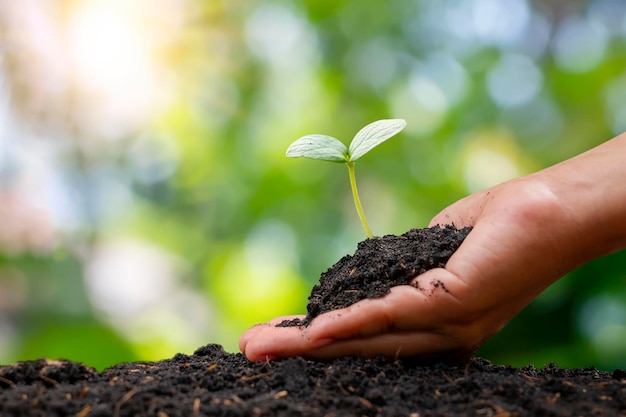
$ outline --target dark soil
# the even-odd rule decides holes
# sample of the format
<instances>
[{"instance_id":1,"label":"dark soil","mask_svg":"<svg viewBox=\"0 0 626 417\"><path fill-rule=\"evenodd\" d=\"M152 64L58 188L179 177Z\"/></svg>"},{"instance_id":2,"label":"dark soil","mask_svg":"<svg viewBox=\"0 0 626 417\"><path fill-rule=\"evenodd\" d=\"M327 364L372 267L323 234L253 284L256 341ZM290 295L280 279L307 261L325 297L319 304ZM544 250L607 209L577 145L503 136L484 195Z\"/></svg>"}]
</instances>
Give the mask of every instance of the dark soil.
<instances>
[{"instance_id":1,"label":"dark soil","mask_svg":"<svg viewBox=\"0 0 626 417\"><path fill-rule=\"evenodd\" d=\"M365 240L359 243L354 255L346 255L320 276L320 283L314 286L309 297L306 318L302 321L298 319L285 321L276 325L279 327L307 325L320 314L337 309L344 308L362 299L380 297L388 293L392 287L407 284L418 275L434 268L444 267L449 259L470 232L470 227L459 229L449 225L443 227L436 226L429 228L413 229L401 235L388 235Z\"/></svg>"},{"instance_id":2,"label":"dark soil","mask_svg":"<svg viewBox=\"0 0 626 417\"><path fill-rule=\"evenodd\" d=\"M626 416L626 371L618 369L610 373L591 368L567 369L551 365L538 369L531 365L519 369L498 365L476 358L463 362L424 362L383 358L341 358L326 362L295 358L263 363L251 363L241 354L226 353L219 345L206 345L190 356L181 354L164 361L120 364L99 372L80 363L42 359L0 367L0 417L36 416L112 417L139 416L169 417L178 416L287 416L291 417L394 416ZM426 270L444 265L468 233L470 229L437 228L415 229L401 236L388 236L362 241L354 255L344 257L324 274L310 296L306 324L317 315L330 310L347 306L363 298L383 296L392 286L407 284L413 277ZM300 325L304 323L290 322L285 325Z\"/></svg>"},{"instance_id":3,"label":"dark soil","mask_svg":"<svg viewBox=\"0 0 626 417\"><path fill-rule=\"evenodd\" d=\"M75 362L41 360L0 367L0 415L4 417L22 416L75 417L188 416L286 416L293 417L348 416L626 416L626 371L603 372L593 368L567 369L549 365L541 369L529 366L520 369L493 365L484 360L474 359L465 364L435 363L428 364L382 358L341 358L326 363L297 358L265 363L251 363L241 354L225 353L219 345L209 345L199 349L191 356L180 354L171 359L155 362L121 364L99 372Z\"/></svg>"}]
</instances>

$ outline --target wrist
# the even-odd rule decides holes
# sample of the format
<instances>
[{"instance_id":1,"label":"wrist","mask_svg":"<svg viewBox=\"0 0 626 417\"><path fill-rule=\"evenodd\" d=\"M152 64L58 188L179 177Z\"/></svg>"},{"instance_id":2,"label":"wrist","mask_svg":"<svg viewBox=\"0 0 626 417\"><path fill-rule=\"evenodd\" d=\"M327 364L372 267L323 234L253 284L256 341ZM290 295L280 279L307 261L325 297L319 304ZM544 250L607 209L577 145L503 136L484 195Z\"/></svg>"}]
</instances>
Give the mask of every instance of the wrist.
<instances>
[{"instance_id":1,"label":"wrist","mask_svg":"<svg viewBox=\"0 0 626 417\"><path fill-rule=\"evenodd\" d=\"M626 247L626 165L624 161L626 154L626 134L616 138L573 158L529 176L542 182L554 195L562 209L566 221L560 226L570 228L569 252L568 256L578 265L593 259L622 249Z\"/></svg>"}]
</instances>

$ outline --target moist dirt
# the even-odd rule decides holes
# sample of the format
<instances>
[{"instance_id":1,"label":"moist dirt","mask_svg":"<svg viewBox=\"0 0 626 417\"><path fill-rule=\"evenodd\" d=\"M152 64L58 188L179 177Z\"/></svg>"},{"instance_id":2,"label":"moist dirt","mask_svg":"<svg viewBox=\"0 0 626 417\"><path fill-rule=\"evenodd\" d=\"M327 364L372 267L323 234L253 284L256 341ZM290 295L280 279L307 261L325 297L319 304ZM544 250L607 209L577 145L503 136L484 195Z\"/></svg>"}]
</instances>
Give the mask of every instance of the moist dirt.
<instances>
[{"instance_id":1,"label":"moist dirt","mask_svg":"<svg viewBox=\"0 0 626 417\"><path fill-rule=\"evenodd\" d=\"M171 359L155 362L141 362L121 364L99 372L75 362L43 360L19 363L0 368L0 413L3 417L18 416L75 417L188 416L287 416L291 417L340 416L619 416L626 416L626 371L603 372L594 368L566 369L551 365L538 369L531 365L520 368L498 365L476 358L464 363L423 363L383 358L341 358L326 362L294 358L273 362L251 363L241 354L226 353L219 345L206 345L191 355L178 354Z\"/></svg>"},{"instance_id":2,"label":"moist dirt","mask_svg":"<svg viewBox=\"0 0 626 417\"><path fill-rule=\"evenodd\" d=\"M365 240L359 243L354 255L346 255L321 275L319 283L313 287L307 303L307 316L302 320L287 320L278 324L279 327L307 325L317 316L329 311L347 307L362 299L381 297L388 293L392 287L409 284L416 276L434 268L444 267L451 256L458 248L472 229L469 227L458 229L450 225L418 229L413 229L401 235L388 235Z\"/></svg>"},{"instance_id":3,"label":"moist dirt","mask_svg":"<svg viewBox=\"0 0 626 417\"><path fill-rule=\"evenodd\" d=\"M270 362L252 363L241 354L225 352L220 345L210 344L196 350L192 355L182 354L157 362L122 363L99 372L83 364L65 360L42 359L0 366L0 417L38 416L54 417L207 416L300 416L304 417L377 416L617 416L626 417L626 371L618 369L608 373L592 367L572 369L550 364L540 369L530 365L519 368L493 364L483 359L424 361L379 357L367 358L344 357L329 361L321 361L293 358ZM320 283L312 289L305 320L281 325L306 325L318 315L331 310L345 307L364 298L384 296L392 286L408 284L417 275L431 268L442 267L471 230L450 227L411 230L403 235L369 239L360 243L354 255L345 256L321 276Z\"/></svg>"}]
</instances>

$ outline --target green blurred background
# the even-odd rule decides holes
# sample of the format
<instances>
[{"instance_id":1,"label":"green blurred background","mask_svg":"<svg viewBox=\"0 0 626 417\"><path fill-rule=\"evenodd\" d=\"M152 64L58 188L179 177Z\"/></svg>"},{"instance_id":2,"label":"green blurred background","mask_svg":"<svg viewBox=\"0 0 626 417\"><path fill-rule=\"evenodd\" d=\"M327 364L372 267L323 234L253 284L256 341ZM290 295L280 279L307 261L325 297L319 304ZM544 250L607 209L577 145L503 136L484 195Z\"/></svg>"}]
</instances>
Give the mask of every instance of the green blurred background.
<instances>
[{"instance_id":1,"label":"green blurred background","mask_svg":"<svg viewBox=\"0 0 626 417\"><path fill-rule=\"evenodd\" d=\"M284 158L285 147L304 134L325 133L348 142L360 127L379 118L405 118L409 124L405 131L360 160L356 168L363 204L375 234L398 234L425 225L442 208L471 192L541 169L588 149L626 130L626 3L622 0L565 1L489 0L295 0L285 1L209 0L50 0L0 2L0 364L41 357L77 359L99 369L123 361L164 359L214 341L235 352L239 335L249 326L281 314L304 313L308 292L323 271L365 238L353 208L346 170L342 165ZM626 253L622 252L589 263L552 286L477 353L497 363L571 366L626 367Z\"/></svg>"}]
</instances>

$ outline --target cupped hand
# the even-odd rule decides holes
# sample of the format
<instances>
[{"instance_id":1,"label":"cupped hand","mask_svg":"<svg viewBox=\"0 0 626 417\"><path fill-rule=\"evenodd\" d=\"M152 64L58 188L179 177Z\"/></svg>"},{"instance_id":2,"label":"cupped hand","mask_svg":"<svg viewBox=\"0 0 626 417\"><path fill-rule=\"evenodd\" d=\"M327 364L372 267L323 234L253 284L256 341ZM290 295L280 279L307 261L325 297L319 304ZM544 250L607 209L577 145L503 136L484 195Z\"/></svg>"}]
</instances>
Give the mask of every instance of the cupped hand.
<instances>
[{"instance_id":1,"label":"cupped hand","mask_svg":"<svg viewBox=\"0 0 626 417\"><path fill-rule=\"evenodd\" d=\"M412 285L395 286L389 294L379 298L362 300L349 307L319 315L306 327L274 327L280 321L294 317L282 317L249 329L241 337L239 347L251 361L258 361L295 356L324 359L351 355L355 356L424 357L451 355L468 355L499 330L545 288L573 267L567 246L576 234L576 221L548 184L530 175L526 178L513 180L471 195L446 208L431 221L430 225L452 224L460 228L471 224L473 229L445 267L431 270L414 278Z\"/></svg>"}]
</instances>

